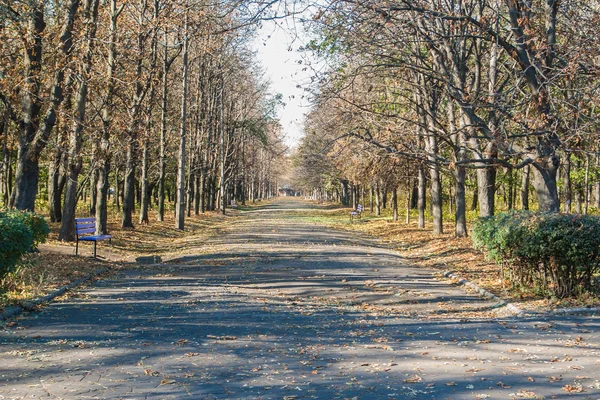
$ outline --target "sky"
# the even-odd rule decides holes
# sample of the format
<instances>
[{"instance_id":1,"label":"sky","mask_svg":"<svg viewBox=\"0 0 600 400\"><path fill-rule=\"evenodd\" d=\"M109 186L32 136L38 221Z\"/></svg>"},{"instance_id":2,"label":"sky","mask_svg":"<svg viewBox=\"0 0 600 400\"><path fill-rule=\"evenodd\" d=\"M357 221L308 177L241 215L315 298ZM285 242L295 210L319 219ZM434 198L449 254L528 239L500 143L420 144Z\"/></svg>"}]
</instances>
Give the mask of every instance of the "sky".
<instances>
[{"instance_id":1,"label":"sky","mask_svg":"<svg viewBox=\"0 0 600 400\"><path fill-rule=\"evenodd\" d=\"M257 54L257 58L265 70L265 78L271 82L270 91L272 95L279 93L283 96L282 100L286 105L279 112L279 117L285 135L284 142L291 148L295 147L302 136L303 117L309 110L309 100L303 88L310 79L310 70L305 68L302 59L302 55L297 49L304 44L300 26L295 28L291 20L286 19L277 23L273 21L265 21L252 45Z\"/></svg>"}]
</instances>

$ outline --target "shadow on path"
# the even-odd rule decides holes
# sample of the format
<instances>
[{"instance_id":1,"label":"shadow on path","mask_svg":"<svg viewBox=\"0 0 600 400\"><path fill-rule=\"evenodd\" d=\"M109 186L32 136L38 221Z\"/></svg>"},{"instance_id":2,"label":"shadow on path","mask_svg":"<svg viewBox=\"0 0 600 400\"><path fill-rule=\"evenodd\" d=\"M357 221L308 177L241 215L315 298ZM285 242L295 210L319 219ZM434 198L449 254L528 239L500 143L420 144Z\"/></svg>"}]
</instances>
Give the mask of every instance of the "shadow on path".
<instances>
[{"instance_id":1,"label":"shadow on path","mask_svg":"<svg viewBox=\"0 0 600 400\"><path fill-rule=\"evenodd\" d=\"M243 216L212 247L212 253L178 258L150 270L130 271L93 285L70 298L50 305L40 313L25 316L0 332L0 396L7 398L117 398L267 399L455 399L486 398L495 399L547 397L597 398L600 394L597 370L600 366L600 320L595 317L524 319L493 318L496 304L434 279L431 270L416 268L374 240L334 231L287 217L292 210L309 211L317 206L291 199L284 199L266 206L239 213Z\"/></svg>"}]
</instances>

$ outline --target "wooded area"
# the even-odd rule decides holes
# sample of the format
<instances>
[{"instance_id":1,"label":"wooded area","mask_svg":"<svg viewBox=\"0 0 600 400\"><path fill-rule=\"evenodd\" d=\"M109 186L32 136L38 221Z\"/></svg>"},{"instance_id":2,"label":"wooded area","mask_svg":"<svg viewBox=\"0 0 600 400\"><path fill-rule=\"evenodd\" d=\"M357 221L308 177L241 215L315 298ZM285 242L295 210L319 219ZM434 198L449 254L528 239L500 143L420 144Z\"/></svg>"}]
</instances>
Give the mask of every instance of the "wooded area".
<instances>
[{"instance_id":1,"label":"wooded area","mask_svg":"<svg viewBox=\"0 0 600 400\"><path fill-rule=\"evenodd\" d=\"M391 193L395 219L398 214L398 189L405 193L406 207L419 209L419 226L425 226L426 209L430 208L434 233L442 233L444 203L454 215L457 236L467 235L466 212L478 209L480 216L493 215L497 209L531 209L585 213L600 208L600 153L598 113L600 52L596 33L600 25L600 5L599 1L517 0L415 0L371 1L339 0L328 2L309 24L316 37L306 48L328 62L327 71L316 78L315 107L308 117L305 135L296 158L298 182L315 196L336 198L349 205L374 203L377 214Z\"/></svg>"},{"instance_id":2,"label":"wooded area","mask_svg":"<svg viewBox=\"0 0 600 400\"><path fill-rule=\"evenodd\" d=\"M25 210L48 209L51 221L61 222L60 240L72 240L75 214L82 203L99 220L99 233L105 233L109 201L122 213L122 227L134 227L133 210L139 210L139 223L149 223L148 208L155 206L161 221L168 211L176 213L176 227L183 229L186 216L216 209L224 212L231 200L247 201L276 195L287 156L276 111L283 98L271 94L249 43L261 21L292 16L303 22L311 40L299 50L317 62L310 91L314 105L305 122L305 136L295 154L294 186L315 197L335 199L354 207L360 202L378 211L390 202L397 220L400 204L417 211L420 228L431 214L434 233L442 233L445 205L454 216L457 237L467 235L467 210L478 210L480 216L491 216L499 209L533 209L584 213L600 208L600 153L598 111L600 50L596 36L600 23L600 3L596 0L405 0L383 1L329 0L319 2L168 0L90 0L24 1L0 0L1 51L0 72L0 131L3 151L0 184L3 205Z\"/></svg>"},{"instance_id":3,"label":"wooded area","mask_svg":"<svg viewBox=\"0 0 600 400\"><path fill-rule=\"evenodd\" d=\"M169 211L164 204L175 204L177 227L183 230L185 216L211 210L225 210L230 200L246 201L273 196L277 190L276 174L271 172L283 155L282 133L275 113L281 98L269 95L268 86L250 48L250 41L260 19L273 17L268 2L248 1L89 0L25 1L1 0L0 5L0 130L3 151L0 189L4 205L23 210L48 209L51 222L61 222L60 240L73 240L77 206L85 203L88 213L97 217L99 233L105 233L108 203L122 211L122 227L134 227L133 211L139 208L139 223L149 223L148 208L155 203L160 221Z\"/></svg>"}]
</instances>

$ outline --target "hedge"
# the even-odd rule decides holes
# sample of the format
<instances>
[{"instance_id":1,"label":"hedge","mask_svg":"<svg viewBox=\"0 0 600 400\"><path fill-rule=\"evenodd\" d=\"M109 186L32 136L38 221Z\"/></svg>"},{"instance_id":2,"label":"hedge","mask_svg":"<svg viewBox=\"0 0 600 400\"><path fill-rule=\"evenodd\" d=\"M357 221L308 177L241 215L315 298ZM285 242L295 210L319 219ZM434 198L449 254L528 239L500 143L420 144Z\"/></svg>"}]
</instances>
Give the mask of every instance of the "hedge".
<instances>
[{"instance_id":1,"label":"hedge","mask_svg":"<svg viewBox=\"0 0 600 400\"><path fill-rule=\"evenodd\" d=\"M49 227L43 218L35 213L11 210L11 211L0 211L0 278L13 271L25 253L34 251L39 244L44 242L48 236L49 232Z\"/></svg>"},{"instance_id":2,"label":"hedge","mask_svg":"<svg viewBox=\"0 0 600 400\"><path fill-rule=\"evenodd\" d=\"M489 258L502 265L506 276L516 285L529 286L545 294L550 293L559 298L570 296L593 289L594 277L600 268L600 217L574 214L538 213L521 211L515 212L501 213L491 217L482 218L473 225L473 242L476 248L484 250Z\"/></svg>"}]
</instances>

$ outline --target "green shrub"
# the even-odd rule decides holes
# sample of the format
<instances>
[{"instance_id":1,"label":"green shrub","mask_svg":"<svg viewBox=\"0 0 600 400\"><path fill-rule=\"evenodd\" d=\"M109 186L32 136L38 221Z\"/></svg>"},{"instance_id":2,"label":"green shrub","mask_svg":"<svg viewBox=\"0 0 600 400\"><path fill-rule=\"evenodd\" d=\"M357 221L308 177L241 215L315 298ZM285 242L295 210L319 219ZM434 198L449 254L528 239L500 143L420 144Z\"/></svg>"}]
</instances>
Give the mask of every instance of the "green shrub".
<instances>
[{"instance_id":1,"label":"green shrub","mask_svg":"<svg viewBox=\"0 0 600 400\"><path fill-rule=\"evenodd\" d=\"M26 225L33 233L33 243L31 248L29 251L33 250L40 244L45 242L50 231L47 222L39 215L32 212L16 210L0 211L0 218L6 218L20 221Z\"/></svg>"},{"instance_id":2,"label":"green shrub","mask_svg":"<svg viewBox=\"0 0 600 400\"><path fill-rule=\"evenodd\" d=\"M49 227L45 220L40 216L34 213L30 212L14 210L0 211L0 278L4 278L8 273L13 272L25 253L34 251L39 244L44 243L48 236L49 232Z\"/></svg>"},{"instance_id":3,"label":"green shrub","mask_svg":"<svg viewBox=\"0 0 600 400\"><path fill-rule=\"evenodd\" d=\"M21 259L22 256L32 248L34 241L34 236L32 230L19 219L8 218L4 216L0 216L0 278L13 271Z\"/></svg>"},{"instance_id":4,"label":"green shrub","mask_svg":"<svg viewBox=\"0 0 600 400\"><path fill-rule=\"evenodd\" d=\"M600 269L600 218L586 215L521 212L509 212L481 219L474 224L473 241L476 248L484 249L488 257L503 266L503 270L507 277L517 284L531 287L544 293L549 292L560 298L570 296L586 290L591 290L594 276Z\"/></svg>"}]
</instances>

